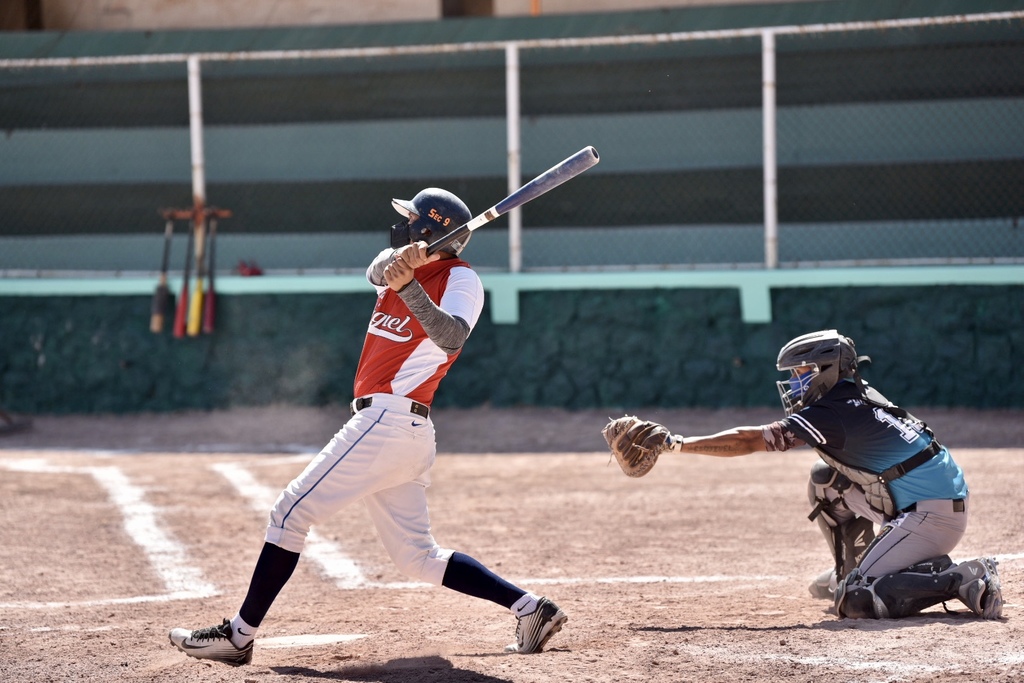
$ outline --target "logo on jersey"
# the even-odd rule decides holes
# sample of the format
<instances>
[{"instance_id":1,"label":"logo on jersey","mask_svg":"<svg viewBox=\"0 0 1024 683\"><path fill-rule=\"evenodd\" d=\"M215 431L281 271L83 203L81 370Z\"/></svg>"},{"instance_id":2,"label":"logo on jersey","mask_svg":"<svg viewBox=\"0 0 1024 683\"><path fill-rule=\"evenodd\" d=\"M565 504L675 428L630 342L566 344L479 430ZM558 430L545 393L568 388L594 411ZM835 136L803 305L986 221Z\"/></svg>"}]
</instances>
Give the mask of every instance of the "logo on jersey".
<instances>
[{"instance_id":1,"label":"logo on jersey","mask_svg":"<svg viewBox=\"0 0 1024 683\"><path fill-rule=\"evenodd\" d=\"M371 317L368 333L398 342L405 342L412 339L413 333L407 326L411 319L411 315L400 318L377 311Z\"/></svg>"},{"instance_id":2,"label":"logo on jersey","mask_svg":"<svg viewBox=\"0 0 1024 683\"><path fill-rule=\"evenodd\" d=\"M902 439L908 443L912 443L921 436L920 432L912 427L904 421L881 408L875 408L873 412L875 419L880 422L896 429Z\"/></svg>"}]
</instances>

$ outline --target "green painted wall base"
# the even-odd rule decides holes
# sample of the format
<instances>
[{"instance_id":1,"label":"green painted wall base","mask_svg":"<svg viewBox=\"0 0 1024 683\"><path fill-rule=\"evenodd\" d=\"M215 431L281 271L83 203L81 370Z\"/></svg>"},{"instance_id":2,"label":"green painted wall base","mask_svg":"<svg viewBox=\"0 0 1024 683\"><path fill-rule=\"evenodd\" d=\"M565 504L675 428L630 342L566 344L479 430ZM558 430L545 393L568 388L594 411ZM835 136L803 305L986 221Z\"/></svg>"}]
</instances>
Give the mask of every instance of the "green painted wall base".
<instances>
[{"instance_id":1,"label":"green painted wall base","mask_svg":"<svg viewBox=\"0 0 1024 683\"><path fill-rule=\"evenodd\" d=\"M814 270L801 286L769 287L772 322L745 322L741 305L756 305L737 296L735 284L681 288L621 287L518 291L516 324L499 323L496 308L510 305L508 289L492 288L484 314L437 396L437 406L558 406L572 409L645 405L675 407L777 406L775 355L789 338L816 329L835 326L855 340L859 351L875 358L865 377L904 406L1024 407L1024 312L1024 284L900 286L813 286ZM148 331L150 295L90 296L0 296L0 404L10 411L41 414L160 411L274 404L309 405L343 404L351 399L352 379L375 296L369 288L359 292L221 295L215 334L175 340L168 330L157 336Z\"/></svg>"}]
</instances>

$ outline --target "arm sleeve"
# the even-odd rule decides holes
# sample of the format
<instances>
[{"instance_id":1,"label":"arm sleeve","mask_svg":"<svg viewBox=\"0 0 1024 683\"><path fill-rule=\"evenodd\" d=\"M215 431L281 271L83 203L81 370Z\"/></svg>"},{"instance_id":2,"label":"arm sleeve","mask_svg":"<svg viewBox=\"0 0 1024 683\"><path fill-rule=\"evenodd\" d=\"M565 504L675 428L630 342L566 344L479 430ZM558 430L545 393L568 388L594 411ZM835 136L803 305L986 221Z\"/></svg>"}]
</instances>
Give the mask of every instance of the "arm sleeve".
<instances>
[{"instance_id":1,"label":"arm sleeve","mask_svg":"<svg viewBox=\"0 0 1024 683\"><path fill-rule=\"evenodd\" d=\"M383 274L384 270L394 259L394 250L389 248L382 251L376 256L367 269L366 274L367 280L376 287L380 288L386 286L386 281Z\"/></svg>"},{"instance_id":2,"label":"arm sleeve","mask_svg":"<svg viewBox=\"0 0 1024 683\"><path fill-rule=\"evenodd\" d=\"M767 452L780 451L786 451L798 446L803 445L805 442L800 439L789 429L785 420L781 420L769 424L763 425L761 429Z\"/></svg>"},{"instance_id":3,"label":"arm sleeve","mask_svg":"<svg viewBox=\"0 0 1024 683\"><path fill-rule=\"evenodd\" d=\"M414 280L399 291L398 294L422 326L427 335L441 350L450 355L459 351L468 337L471 329L467 321L451 314L433 303L418 281Z\"/></svg>"}]
</instances>

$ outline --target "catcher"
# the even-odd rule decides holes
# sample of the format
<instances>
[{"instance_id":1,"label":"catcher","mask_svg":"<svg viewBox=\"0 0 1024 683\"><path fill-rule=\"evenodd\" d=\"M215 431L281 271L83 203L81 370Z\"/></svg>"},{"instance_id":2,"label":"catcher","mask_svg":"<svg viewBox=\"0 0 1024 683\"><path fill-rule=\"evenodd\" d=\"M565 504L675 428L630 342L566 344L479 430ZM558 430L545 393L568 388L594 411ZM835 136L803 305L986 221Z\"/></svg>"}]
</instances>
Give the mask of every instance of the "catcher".
<instances>
[{"instance_id":1,"label":"catcher","mask_svg":"<svg viewBox=\"0 0 1024 683\"><path fill-rule=\"evenodd\" d=\"M809 517L819 525L836 564L810 585L812 596L833 599L837 615L849 618L900 618L956 597L975 614L988 620L1001 618L1003 601L995 559L981 558L956 564L949 557L965 532L971 500L963 472L926 424L884 397L862 379L857 369L871 360L865 356L858 357L852 340L831 329L798 336L781 348L776 367L790 376L777 383L786 417L767 425L737 427L707 436L681 437L659 424L629 416L613 420L602 430L614 457L628 476L642 476L652 469L663 451L730 457L759 452L785 451L806 444L815 449L821 459L812 467L808 491L812 511Z\"/></svg>"}]
</instances>

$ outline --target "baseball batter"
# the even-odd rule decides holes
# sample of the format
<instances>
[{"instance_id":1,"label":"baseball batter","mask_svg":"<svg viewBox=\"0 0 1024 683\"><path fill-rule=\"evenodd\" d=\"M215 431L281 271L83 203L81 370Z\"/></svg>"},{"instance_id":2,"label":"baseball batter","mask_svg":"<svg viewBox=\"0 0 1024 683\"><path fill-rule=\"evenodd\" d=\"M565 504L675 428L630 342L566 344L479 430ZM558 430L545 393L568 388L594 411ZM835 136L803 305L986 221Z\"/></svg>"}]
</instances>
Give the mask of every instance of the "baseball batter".
<instances>
[{"instance_id":1,"label":"baseball batter","mask_svg":"<svg viewBox=\"0 0 1024 683\"><path fill-rule=\"evenodd\" d=\"M787 417L768 425L733 428L713 435L686 437L674 435L661 425L630 416L613 420L603 432L625 473L640 477L652 468L659 454L667 451L725 457L740 456L756 452L785 451L806 444L817 450L821 460L812 468L809 486L810 518L819 523L836 565L810 584L813 596L833 599L838 616L853 618L895 618L908 616L946 600L959 599L974 613L986 619L1000 619L1003 601L995 559L983 558L956 564L949 557L966 530L970 505L969 490L962 470L924 422L892 403L862 379L858 369L871 359L856 354L854 341L832 329L799 336L781 348L776 367L790 376L777 383Z\"/></svg>"},{"instance_id":2,"label":"baseball batter","mask_svg":"<svg viewBox=\"0 0 1024 683\"><path fill-rule=\"evenodd\" d=\"M497 603L510 610L517 620L516 640L504 650L524 654L540 652L551 636L560 630L568 617L555 603L509 583L467 555L439 546L431 534L426 495L437 447L429 408L439 384L459 355L482 310L484 295L480 278L459 255L467 240L457 241L428 257L426 246L473 218L465 204L451 192L427 187L411 200L393 200L393 207L405 218L391 228L391 248L383 250L367 268L367 277L378 293L355 376L351 419L279 496L271 512L264 545L239 612L219 625L194 630L178 628L169 631L170 642L191 657L241 665L252 662L254 638L271 605L294 571L310 528L358 500L363 502L392 561L409 577Z\"/></svg>"}]
</instances>

